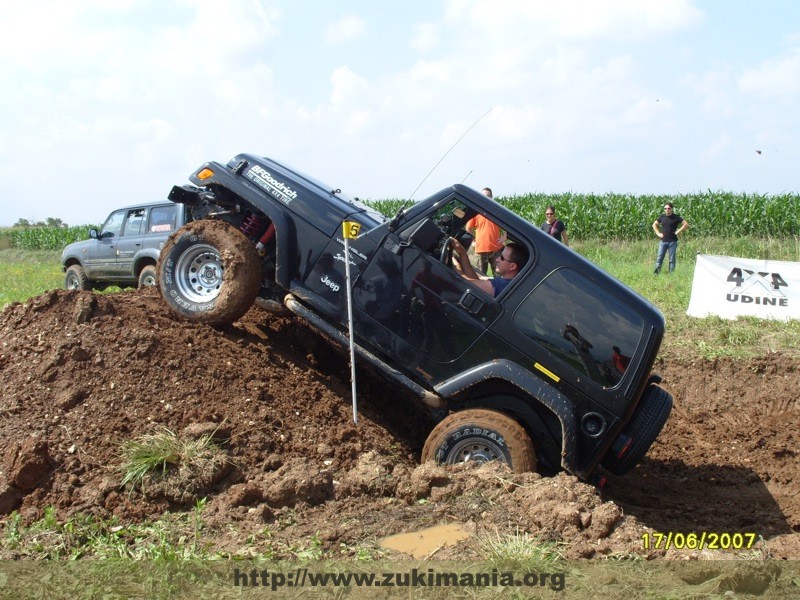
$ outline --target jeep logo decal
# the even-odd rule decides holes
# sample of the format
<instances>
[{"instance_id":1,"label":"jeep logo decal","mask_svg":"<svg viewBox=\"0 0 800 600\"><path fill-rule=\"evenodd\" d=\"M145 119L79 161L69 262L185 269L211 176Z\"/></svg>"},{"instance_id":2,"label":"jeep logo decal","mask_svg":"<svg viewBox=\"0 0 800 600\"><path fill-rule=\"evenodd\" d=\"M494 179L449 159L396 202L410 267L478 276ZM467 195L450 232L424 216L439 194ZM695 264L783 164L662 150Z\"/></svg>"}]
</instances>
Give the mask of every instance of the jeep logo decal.
<instances>
[{"instance_id":1,"label":"jeep logo decal","mask_svg":"<svg viewBox=\"0 0 800 600\"><path fill-rule=\"evenodd\" d=\"M338 292L340 290L340 286L336 283L328 278L327 274L326 276L321 277L320 281L327 286L334 292Z\"/></svg>"}]
</instances>

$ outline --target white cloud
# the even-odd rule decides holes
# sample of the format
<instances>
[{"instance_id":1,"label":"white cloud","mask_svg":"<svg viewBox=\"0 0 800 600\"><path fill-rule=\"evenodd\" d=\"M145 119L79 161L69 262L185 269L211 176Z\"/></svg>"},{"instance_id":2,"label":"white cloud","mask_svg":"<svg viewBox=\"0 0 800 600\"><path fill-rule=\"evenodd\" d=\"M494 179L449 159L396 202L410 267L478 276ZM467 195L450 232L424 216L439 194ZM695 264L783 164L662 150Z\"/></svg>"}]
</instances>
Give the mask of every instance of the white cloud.
<instances>
[{"instance_id":1,"label":"white cloud","mask_svg":"<svg viewBox=\"0 0 800 600\"><path fill-rule=\"evenodd\" d=\"M794 49L788 54L763 62L756 67L746 70L738 80L739 87L742 91L756 94L760 96L775 98L784 101L791 101L796 104L798 92L800 92L800 49Z\"/></svg>"},{"instance_id":2,"label":"white cloud","mask_svg":"<svg viewBox=\"0 0 800 600\"><path fill-rule=\"evenodd\" d=\"M326 42L334 44L351 41L359 38L366 32L366 21L362 18L356 15L347 15L338 19L327 28L325 35Z\"/></svg>"},{"instance_id":3,"label":"white cloud","mask_svg":"<svg viewBox=\"0 0 800 600\"><path fill-rule=\"evenodd\" d=\"M413 36L410 42L410 46L414 49L421 52L429 52L439 47L441 34L439 25L435 23L422 23L415 26Z\"/></svg>"},{"instance_id":4,"label":"white cloud","mask_svg":"<svg viewBox=\"0 0 800 600\"><path fill-rule=\"evenodd\" d=\"M496 145L506 144L513 140L524 140L542 128L545 115L543 110L537 106L526 103L499 105L492 108L492 112L487 117L487 127L491 132L490 137Z\"/></svg>"},{"instance_id":5,"label":"white cloud","mask_svg":"<svg viewBox=\"0 0 800 600\"><path fill-rule=\"evenodd\" d=\"M330 99L333 106L347 106L351 101L357 104L362 103L364 94L369 94L370 90L369 86L365 80L347 67L341 67L336 69L332 75L331 80L332 87L331 92Z\"/></svg>"},{"instance_id":6,"label":"white cloud","mask_svg":"<svg viewBox=\"0 0 800 600\"><path fill-rule=\"evenodd\" d=\"M691 0L651 0L644 2L637 0L562 0L558 2L532 2L528 0L450 0L446 5L446 16L449 23L467 23L488 38L498 42L505 34L510 38L517 38L527 32L534 41L538 39L543 43L555 40L594 40L603 38L620 41L625 40L645 40L698 24L703 18L702 12L696 8Z\"/></svg>"},{"instance_id":7,"label":"white cloud","mask_svg":"<svg viewBox=\"0 0 800 600\"><path fill-rule=\"evenodd\" d=\"M732 147L733 141L730 135L724 134L713 140L701 153L701 157L708 159L715 159L720 157L725 152Z\"/></svg>"}]
</instances>

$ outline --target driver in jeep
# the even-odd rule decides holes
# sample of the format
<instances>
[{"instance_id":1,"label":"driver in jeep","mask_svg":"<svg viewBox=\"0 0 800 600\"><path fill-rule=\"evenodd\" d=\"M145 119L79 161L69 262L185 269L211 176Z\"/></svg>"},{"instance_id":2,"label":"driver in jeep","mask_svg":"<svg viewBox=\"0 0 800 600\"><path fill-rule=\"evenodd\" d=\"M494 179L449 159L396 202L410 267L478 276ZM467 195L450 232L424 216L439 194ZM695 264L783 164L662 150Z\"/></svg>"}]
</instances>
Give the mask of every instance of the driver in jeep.
<instances>
[{"instance_id":1,"label":"driver in jeep","mask_svg":"<svg viewBox=\"0 0 800 600\"><path fill-rule=\"evenodd\" d=\"M470 262L467 250L454 238L450 238L449 242L454 254L454 259L459 267L461 275L487 294L494 296L499 295L522 269L528 260L528 251L524 246L511 242L507 243L498 255L493 265L494 278L487 278L479 274L474 268Z\"/></svg>"}]
</instances>

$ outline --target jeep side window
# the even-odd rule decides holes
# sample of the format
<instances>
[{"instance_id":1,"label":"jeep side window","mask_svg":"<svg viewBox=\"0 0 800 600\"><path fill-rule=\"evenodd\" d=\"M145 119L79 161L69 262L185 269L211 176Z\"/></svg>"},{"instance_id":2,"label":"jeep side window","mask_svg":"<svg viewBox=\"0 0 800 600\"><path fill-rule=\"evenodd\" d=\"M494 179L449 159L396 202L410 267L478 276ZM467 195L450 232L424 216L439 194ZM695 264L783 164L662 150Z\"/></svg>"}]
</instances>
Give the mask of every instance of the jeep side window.
<instances>
[{"instance_id":1,"label":"jeep side window","mask_svg":"<svg viewBox=\"0 0 800 600\"><path fill-rule=\"evenodd\" d=\"M128 236L137 235L141 235L144 221L144 217L145 209L132 209L134 210L129 210L126 218L124 230L124 235Z\"/></svg>"},{"instance_id":2,"label":"jeep side window","mask_svg":"<svg viewBox=\"0 0 800 600\"><path fill-rule=\"evenodd\" d=\"M604 388L614 387L618 384L643 334L643 318L597 285L571 269L561 268L549 274L528 296L514 313L513 322L517 329L566 364Z\"/></svg>"},{"instance_id":3,"label":"jeep side window","mask_svg":"<svg viewBox=\"0 0 800 600\"><path fill-rule=\"evenodd\" d=\"M454 199L441 207L433 217L434 222L442 229L447 237L456 237L465 230L466 223L477 214L475 210L468 207L460 201Z\"/></svg>"},{"instance_id":4,"label":"jeep side window","mask_svg":"<svg viewBox=\"0 0 800 600\"><path fill-rule=\"evenodd\" d=\"M464 236L466 234L465 223L476 214L475 210L468 207L458 200L454 199L440 207L433 215L416 223L400 233L400 237L415 244L421 249L435 258L441 257L444 247L450 237L455 237L465 243Z\"/></svg>"},{"instance_id":5,"label":"jeep side window","mask_svg":"<svg viewBox=\"0 0 800 600\"><path fill-rule=\"evenodd\" d=\"M122 227L125 216L125 211L116 211L109 216L102 228L99 237L100 239L107 238L119 237L122 230Z\"/></svg>"},{"instance_id":6,"label":"jeep side window","mask_svg":"<svg viewBox=\"0 0 800 600\"><path fill-rule=\"evenodd\" d=\"M155 233L171 232L176 228L177 212L177 205L169 205L154 207L150 210L149 226L146 232Z\"/></svg>"}]
</instances>

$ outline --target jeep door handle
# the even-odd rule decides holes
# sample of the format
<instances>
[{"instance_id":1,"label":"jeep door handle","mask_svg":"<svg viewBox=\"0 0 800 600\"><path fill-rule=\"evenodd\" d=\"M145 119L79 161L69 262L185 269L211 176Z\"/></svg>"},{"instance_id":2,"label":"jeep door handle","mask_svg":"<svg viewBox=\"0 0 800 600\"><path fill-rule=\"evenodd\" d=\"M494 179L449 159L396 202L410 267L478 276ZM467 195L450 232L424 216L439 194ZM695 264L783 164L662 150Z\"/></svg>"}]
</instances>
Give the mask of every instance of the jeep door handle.
<instances>
[{"instance_id":1,"label":"jeep door handle","mask_svg":"<svg viewBox=\"0 0 800 600\"><path fill-rule=\"evenodd\" d=\"M466 290L462 295L458 302L458 305L468 312L476 315L485 305L484 301L469 290Z\"/></svg>"}]
</instances>

